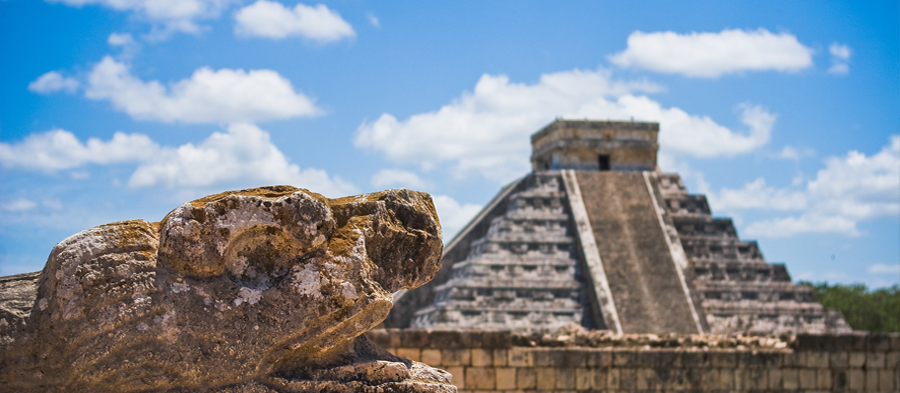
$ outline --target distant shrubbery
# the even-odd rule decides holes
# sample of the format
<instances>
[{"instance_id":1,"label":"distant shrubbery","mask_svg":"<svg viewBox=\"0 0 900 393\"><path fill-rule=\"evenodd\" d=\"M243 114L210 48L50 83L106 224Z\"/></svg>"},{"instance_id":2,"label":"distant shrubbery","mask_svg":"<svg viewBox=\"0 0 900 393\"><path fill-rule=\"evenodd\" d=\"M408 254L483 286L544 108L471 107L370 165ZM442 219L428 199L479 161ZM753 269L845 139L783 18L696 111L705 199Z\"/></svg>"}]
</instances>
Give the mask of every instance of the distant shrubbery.
<instances>
[{"instance_id":1,"label":"distant shrubbery","mask_svg":"<svg viewBox=\"0 0 900 393\"><path fill-rule=\"evenodd\" d=\"M837 284L801 282L800 284L809 286L814 289L819 300L826 309L841 311L845 319L854 330L862 330L874 332L900 332L900 285L896 284L889 288L882 288L871 291L863 284L855 284L847 285Z\"/></svg>"}]
</instances>

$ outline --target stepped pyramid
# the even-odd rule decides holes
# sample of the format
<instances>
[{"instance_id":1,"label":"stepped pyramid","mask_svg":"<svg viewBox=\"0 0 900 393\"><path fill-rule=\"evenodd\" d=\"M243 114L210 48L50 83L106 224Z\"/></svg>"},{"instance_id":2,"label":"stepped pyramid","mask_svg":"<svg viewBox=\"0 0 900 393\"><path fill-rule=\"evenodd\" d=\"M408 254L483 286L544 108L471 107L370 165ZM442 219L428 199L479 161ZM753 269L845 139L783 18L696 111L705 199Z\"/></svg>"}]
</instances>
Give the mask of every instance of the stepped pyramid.
<instances>
[{"instance_id":1,"label":"stepped pyramid","mask_svg":"<svg viewBox=\"0 0 900 393\"><path fill-rule=\"evenodd\" d=\"M608 329L618 333L686 333L761 334L847 332L851 330L839 313L824 311L810 288L793 284L783 264L767 264L755 241L741 241L730 219L714 218L704 196L688 194L678 174L662 174L656 166L658 123L643 122L573 121L558 119L533 135L532 173L506 186L445 248L442 268L433 281L413 291L395 294L395 306L385 323L385 327L437 329L546 330L574 323L593 329Z\"/></svg>"}]
</instances>

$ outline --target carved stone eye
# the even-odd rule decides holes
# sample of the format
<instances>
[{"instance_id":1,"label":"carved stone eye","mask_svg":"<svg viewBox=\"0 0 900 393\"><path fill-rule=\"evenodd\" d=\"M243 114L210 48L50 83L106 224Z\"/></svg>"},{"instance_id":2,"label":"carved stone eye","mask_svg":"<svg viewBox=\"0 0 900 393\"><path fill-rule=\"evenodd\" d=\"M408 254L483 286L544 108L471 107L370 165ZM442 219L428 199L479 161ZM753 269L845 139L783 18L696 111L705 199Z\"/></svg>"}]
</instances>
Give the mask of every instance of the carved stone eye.
<instances>
[{"instance_id":1,"label":"carved stone eye","mask_svg":"<svg viewBox=\"0 0 900 393\"><path fill-rule=\"evenodd\" d=\"M272 226L257 226L244 231L232 238L226 247L224 259L225 263L226 273L232 280L240 285L256 289L266 289L274 285L287 274L294 262L302 256L303 250L290 237L283 229Z\"/></svg>"},{"instance_id":2,"label":"carved stone eye","mask_svg":"<svg viewBox=\"0 0 900 393\"><path fill-rule=\"evenodd\" d=\"M184 204L168 215L161 228L159 255L162 263L187 276L198 277L211 277L227 274L239 284L255 288L269 286L286 273L291 263L303 255L323 248L333 231L334 223L329 207L322 201L299 190L276 198L253 195L229 194L213 200L200 200Z\"/></svg>"}]
</instances>

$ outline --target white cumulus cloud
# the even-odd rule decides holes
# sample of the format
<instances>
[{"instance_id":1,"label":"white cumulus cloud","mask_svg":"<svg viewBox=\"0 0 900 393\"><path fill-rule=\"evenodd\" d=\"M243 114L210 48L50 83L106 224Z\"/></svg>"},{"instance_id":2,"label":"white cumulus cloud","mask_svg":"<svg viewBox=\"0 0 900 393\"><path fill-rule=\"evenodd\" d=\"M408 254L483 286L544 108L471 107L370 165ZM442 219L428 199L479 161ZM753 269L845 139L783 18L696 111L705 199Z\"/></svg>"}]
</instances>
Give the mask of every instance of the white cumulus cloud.
<instances>
[{"instance_id":1,"label":"white cumulus cloud","mask_svg":"<svg viewBox=\"0 0 900 393\"><path fill-rule=\"evenodd\" d=\"M825 167L817 172L815 179L799 182L802 187L780 189L767 186L763 179L758 179L737 190L725 189L709 194L711 206L715 209L732 210L747 209L789 211L796 211L794 215L774 218L750 223L746 228L747 235L763 237L785 237L803 233L830 233L851 236L860 236L858 222L886 217L897 217L900 212L900 135L894 135L881 151L871 156L854 150L841 157L830 157L825 160Z\"/></svg>"},{"instance_id":2,"label":"white cumulus cloud","mask_svg":"<svg viewBox=\"0 0 900 393\"><path fill-rule=\"evenodd\" d=\"M849 73L849 65L845 63L842 63L839 62L832 64L828 71L829 73L839 75L845 75Z\"/></svg>"},{"instance_id":3,"label":"white cumulus cloud","mask_svg":"<svg viewBox=\"0 0 900 393\"><path fill-rule=\"evenodd\" d=\"M36 207L37 203L28 199L22 197L6 202L0 202L0 210L11 212L18 212L30 210Z\"/></svg>"},{"instance_id":4,"label":"white cumulus cloud","mask_svg":"<svg viewBox=\"0 0 900 393\"><path fill-rule=\"evenodd\" d=\"M173 31L193 33L200 31L201 27L197 24L197 20L217 17L221 12L235 2L234 0L47 0L51 2L56 2L75 7L81 7L87 5L99 5L123 12L130 12L138 18L159 26L161 30L157 32L161 38Z\"/></svg>"},{"instance_id":5,"label":"white cumulus cloud","mask_svg":"<svg viewBox=\"0 0 900 393\"><path fill-rule=\"evenodd\" d=\"M170 188L204 188L215 184L240 183L255 183L259 185L286 184L309 189L331 197L342 196L356 192L355 187L337 177L330 177L325 171L317 169L302 169L295 164L291 164L287 158L270 140L269 134L252 124L231 124L225 133L215 133L197 145L189 143L176 148L166 147L139 165L127 183L132 187L143 187L160 186Z\"/></svg>"},{"instance_id":6,"label":"white cumulus cloud","mask_svg":"<svg viewBox=\"0 0 900 393\"><path fill-rule=\"evenodd\" d=\"M805 233L826 234L838 234L850 236L857 236L860 234L856 226L856 222L847 218L838 216L810 213L797 216L781 217L767 220L754 222L747 225L745 233L750 236L759 237L768 237L772 238L787 237Z\"/></svg>"},{"instance_id":7,"label":"white cumulus cloud","mask_svg":"<svg viewBox=\"0 0 900 393\"><path fill-rule=\"evenodd\" d=\"M895 264L891 265L885 264L878 263L871 265L866 269L867 273L876 274L893 274L895 278L900 274L900 264Z\"/></svg>"},{"instance_id":8,"label":"white cumulus cloud","mask_svg":"<svg viewBox=\"0 0 900 393\"><path fill-rule=\"evenodd\" d=\"M598 119L658 121L661 128L659 139L664 153L681 154L697 157L729 156L752 151L768 143L775 116L757 106L740 105L742 123L746 125L746 131L736 131L720 125L707 116L692 115L676 107L667 108L640 93L652 93L662 89L650 82L628 82L613 80L609 71L601 69L596 71L575 70L542 75L536 84L514 83L505 76L482 75L472 92L463 92L460 97L434 111L412 115L403 121L386 112L374 121L366 122L359 126L355 142L357 147L379 151L393 162L419 164L425 171L440 164L449 164L459 177L475 173L500 182L506 182L528 171L530 149L529 136L558 116L571 119Z\"/></svg>"},{"instance_id":9,"label":"white cumulus cloud","mask_svg":"<svg viewBox=\"0 0 900 393\"><path fill-rule=\"evenodd\" d=\"M449 242L456 234L460 230L479 213L483 206L475 204L461 204L451 197L444 195L437 195L432 197L442 226L443 238L445 242Z\"/></svg>"},{"instance_id":10,"label":"white cumulus cloud","mask_svg":"<svg viewBox=\"0 0 900 393\"><path fill-rule=\"evenodd\" d=\"M713 193L708 195L710 203L717 209L727 210L738 209L796 210L807 208L809 202L805 192L779 189L766 185L765 179L759 178L754 181L746 184L742 189L723 189L718 193Z\"/></svg>"},{"instance_id":11,"label":"white cumulus cloud","mask_svg":"<svg viewBox=\"0 0 900 393\"><path fill-rule=\"evenodd\" d=\"M158 151L158 145L145 135L116 132L111 140L107 141L91 138L82 144L73 133L60 129L56 129L43 133L30 135L20 142L14 144L0 143L0 165L7 168L20 168L50 172L78 167L89 164L105 164L140 161L148 158Z\"/></svg>"},{"instance_id":12,"label":"white cumulus cloud","mask_svg":"<svg viewBox=\"0 0 900 393\"><path fill-rule=\"evenodd\" d=\"M629 36L627 42L628 46L625 51L609 56L611 62L622 67L633 67L662 73L679 74L691 77L716 78L722 75L750 71L763 71L772 70L786 72L798 71L812 66L812 50L800 43L794 35L787 33L774 34L765 29L754 30L726 29L719 32L694 32L687 34L679 34L671 31L646 33L637 30Z\"/></svg>"},{"instance_id":13,"label":"white cumulus cloud","mask_svg":"<svg viewBox=\"0 0 900 393\"><path fill-rule=\"evenodd\" d=\"M212 69L205 67L196 70L190 78L173 83L167 87L157 81L144 82L131 73L128 65L107 56L90 71L85 94L87 98L99 100L109 100L115 108L124 112L136 119L189 123L218 123L255 122L304 116L314 116L321 112L307 96L294 91L291 82L272 70Z\"/></svg>"},{"instance_id":14,"label":"white cumulus cloud","mask_svg":"<svg viewBox=\"0 0 900 393\"><path fill-rule=\"evenodd\" d=\"M414 189L420 189L429 188L431 185L414 173L406 171L393 169L383 169L372 176L372 185L376 187L387 187L396 186Z\"/></svg>"},{"instance_id":15,"label":"white cumulus cloud","mask_svg":"<svg viewBox=\"0 0 900 393\"><path fill-rule=\"evenodd\" d=\"M381 27L380 22L377 16L371 13L370 13L366 15L371 25L376 28L380 28Z\"/></svg>"},{"instance_id":16,"label":"white cumulus cloud","mask_svg":"<svg viewBox=\"0 0 900 393\"><path fill-rule=\"evenodd\" d=\"M278 2L263 0L258 1L239 10L235 15L236 24L235 31L238 35L281 39L291 36L300 36L321 43L327 43L355 36L355 32L350 24L345 21L338 13L321 4L313 7L298 3L292 10Z\"/></svg>"},{"instance_id":17,"label":"white cumulus cloud","mask_svg":"<svg viewBox=\"0 0 900 393\"><path fill-rule=\"evenodd\" d=\"M44 94L60 91L71 93L75 92L78 88L80 84L76 79L62 76L58 71L51 71L42 75L28 85L28 89L31 91Z\"/></svg>"},{"instance_id":18,"label":"white cumulus cloud","mask_svg":"<svg viewBox=\"0 0 900 393\"><path fill-rule=\"evenodd\" d=\"M237 187L286 184L309 189L333 197L354 194L357 190L353 185L337 177L330 176L323 170L311 168L303 169L292 163L271 141L268 133L252 124L231 124L224 133L215 132L197 145L190 143L179 146L160 146L145 135L117 133L107 142L92 137L83 143L70 132L59 129L26 137L23 141L13 144L0 143L0 165L6 168L18 168L51 172L94 164L113 164L130 163L138 165L127 183L131 187L159 187L197 190L217 186L232 186ZM89 177L88 173L72 172L72 177Z\"/></svg>"},{"instance_id":19,"label":"white cumulus cloud","mask_svg":"<svg viewBox=\"0 0 900 393\"><path fill-rule=\"evenodd\" d=\"M132 59L139 49L140 46L130 33L111 33L107 40L108 44L113 47L117 47L121 49L119 57L123 59Z\"/></svg>"},{"instance_id":20,"label":"white cumulus cloud","mask_svg":"<svg viewBox=\"0 0 900 393\"><path fill-rule=\"evenodd\" d=\"M787 160L798 161L802 158L806 157L810 157L815 155L815 151L811 149L807 148L800 149L790 146L785 146L782 150L773 155L774 157Z\"/></svg>"},{"instance_id":21,"label":"white cumulus cloud","mask_svg":"<svg viewBox=\"0 0 900 393\"><path fill-rule=\"evenodd\" d=\"M844 75L849 73L849 62L852 52L851 48L848 45L835 42L828 48L831 55L832 66L829 68L828 72L833 74Z\"/></svg>"},{"instance_id":22,"label":"white cumulus cloud","mask_svg":"<svg viewBox=\"0 0 900 393\"><path fill-rule=\"evenodd\" d=\"M839 44L836 42L829 47L829 51L831 55L839 59L844 60L848 60L851 55L851 50L849 46L844 44Z\"/></svg>"}]
</instances>

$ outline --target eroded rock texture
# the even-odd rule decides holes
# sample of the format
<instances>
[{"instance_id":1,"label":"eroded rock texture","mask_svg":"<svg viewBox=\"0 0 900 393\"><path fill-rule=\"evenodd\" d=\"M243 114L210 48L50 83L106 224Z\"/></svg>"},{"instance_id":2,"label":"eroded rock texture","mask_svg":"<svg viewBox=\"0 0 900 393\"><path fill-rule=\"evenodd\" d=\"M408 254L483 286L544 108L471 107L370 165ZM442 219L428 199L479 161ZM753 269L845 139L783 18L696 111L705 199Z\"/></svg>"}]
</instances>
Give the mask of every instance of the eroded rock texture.
<instances>
[{"instance_id":1,"label":"eroded rock texture","mask_svg":"<svg viewBox=\"0 0 900 393\"><path fill-rule=\"evenodd\" d=\"M440 225L429 195L405 189L330 200L314 193L285 186L221 193L181 205L158 223L135 220L102 225L68 237L54 248L42 273L0 278L0 385L19 391L82 391L379 392L455 392L449 373L394 356L367 341L361 334L383 321L392 307L392 292L422 286L439 270L442 247Z\"/></svg>"}]
</instances>

